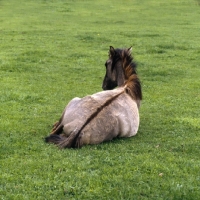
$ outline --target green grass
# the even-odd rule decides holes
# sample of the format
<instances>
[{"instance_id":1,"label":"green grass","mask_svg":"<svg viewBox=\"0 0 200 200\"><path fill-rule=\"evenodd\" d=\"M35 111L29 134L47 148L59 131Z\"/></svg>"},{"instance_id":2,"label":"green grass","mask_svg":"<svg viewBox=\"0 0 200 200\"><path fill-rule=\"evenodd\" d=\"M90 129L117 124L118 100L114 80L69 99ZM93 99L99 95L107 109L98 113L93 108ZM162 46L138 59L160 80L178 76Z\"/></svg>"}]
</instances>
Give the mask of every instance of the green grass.
<instances>
[{"instance_id":1,"label":"green grass","mask_svg":"<svg viewBox=\"0 0 200 200\"><path fill-rule=\"evenodd\" d=\"M55 0L28 1L0 0L0 157L0 199L120 199L167 199L194 200L200 198L200 116L199 112L200 102L200 10L199 1L187 0L171 0L164 2L153 0L146 1L138 0L130 1L113 0L109 1L75 0ZM140 111L141 122L139 131L137 136L126 139L117 139L111 142L90 146L86 146L78 150L67 149L62 151L53 145L44 144L43 138L49 134L52 125L60 116L67 103L74 97L80 97L100 91L105 71L104 65L110 45L117 47L128 47L133 46L133 54L138 64L138 72L142 82L144 99Z\"/></svg>"}]
</instances>

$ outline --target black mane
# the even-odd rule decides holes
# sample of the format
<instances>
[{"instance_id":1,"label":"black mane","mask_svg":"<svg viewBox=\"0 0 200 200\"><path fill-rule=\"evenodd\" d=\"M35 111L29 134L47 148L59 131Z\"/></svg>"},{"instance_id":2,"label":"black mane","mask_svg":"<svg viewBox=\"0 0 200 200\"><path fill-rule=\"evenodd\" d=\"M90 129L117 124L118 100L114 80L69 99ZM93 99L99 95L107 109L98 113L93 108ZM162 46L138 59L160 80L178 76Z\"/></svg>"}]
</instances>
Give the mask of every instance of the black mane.
<instances>
[{"instance_id":1,"label":"black mane","mask_svg":"<svg viewBox=\"0 0 200 200\"><path fill-rule=\"evenodd\" d=\"M124 49L116 48L114 53L112 55L110 52L109 56L113 63L112 64L112 69L113 69L116 63L120 60L124 61L123 62L123 67L130 66L132 67L132 70L133 74L137 74L136 67L137 69L137 64L134 60L133 62L133 58L132 56L128 50L129 49Z\"/></svg>"}]
</instances>

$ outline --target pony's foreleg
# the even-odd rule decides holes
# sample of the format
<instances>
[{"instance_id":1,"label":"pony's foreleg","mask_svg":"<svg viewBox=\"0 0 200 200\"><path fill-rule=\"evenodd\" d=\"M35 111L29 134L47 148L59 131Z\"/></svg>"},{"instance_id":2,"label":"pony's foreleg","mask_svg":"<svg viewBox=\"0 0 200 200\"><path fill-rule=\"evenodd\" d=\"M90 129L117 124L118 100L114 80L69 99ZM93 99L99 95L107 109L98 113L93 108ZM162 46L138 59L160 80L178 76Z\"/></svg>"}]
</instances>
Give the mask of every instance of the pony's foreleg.
<instances>
[{"instance_id":1,"label":"pony's foreleg","mask_svg":"<svg viewBox=\"0 0 200 200\"><path fill-rule=\"evenodd\" d=\"M65 111L64 111L60 119L58 119L60 120L56 122L53 126L53 128L50 134L59 134L63 131L62 130L63 127L62 122L64 114Z\"/></svg>"},{"instance_id":2,"label":"pony's foreleg","mask_svg":"<svg viewBox=\"0 0 200 200\"><path fill-rule=\"evenodd\" d=\"M60 123L58 120L57 122L53 124L51 132L55 131L59 125Z\"/></svg>"},{"instance_id":3,"label":"pony's foreleg","mask_svg":"<svg viewBox=\"0 0 200 200\"><path fill-rule=\"evenodd\" d=\"M51 135L55 134L58 135L62 133L63 129L63 125L62 124L58 122L56 125L57 126L53 126L55 127L53 128L51 133L49 134Z\"/></svg>"},{"instance_id":4,"label":"pony's foreleg","mask_svg":"<svg viewBox=\"0 0 200 200\"><path fill-rule=\"evenodd\" d=\"M45 142L50 143L58 144L59 143L62 141L62 137L64 137L59 134L61 134L63 130L63 126L60 120L54 124L52 131L49 136L48 135L45 139Z\"/></svg>"}]
</instances>

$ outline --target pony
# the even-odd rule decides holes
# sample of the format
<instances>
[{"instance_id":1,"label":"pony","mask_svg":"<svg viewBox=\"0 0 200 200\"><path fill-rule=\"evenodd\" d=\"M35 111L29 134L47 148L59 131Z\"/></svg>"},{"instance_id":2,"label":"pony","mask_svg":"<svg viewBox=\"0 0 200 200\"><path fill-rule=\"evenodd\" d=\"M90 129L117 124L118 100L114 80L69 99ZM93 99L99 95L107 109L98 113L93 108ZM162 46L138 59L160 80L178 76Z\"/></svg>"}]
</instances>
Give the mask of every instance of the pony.
<instances>
[{"instance_id":1,"label":"pony","mask_svg":"<svg viewBox=\"0 0 200 200\"><path fill-rule=\"evenodd\" d=\"M98 92L97 93L80 98L77 97L71 100L65 108L58 122L54 124L51 134L44 139L47 142L56 144L60 148L80 148L85 145L92 144L99 144L103 142L111 140L118 137L130 137L136 135L139 127L139 112L140 102L142 99L142 92L140 80L136 72L136 65L131 55L132 47L121 49L114 49L114 47L110 46L109 57L105 64L106 68L106 73L103 82L102 87L104 91Z\"/></svg>"}]
</instances>

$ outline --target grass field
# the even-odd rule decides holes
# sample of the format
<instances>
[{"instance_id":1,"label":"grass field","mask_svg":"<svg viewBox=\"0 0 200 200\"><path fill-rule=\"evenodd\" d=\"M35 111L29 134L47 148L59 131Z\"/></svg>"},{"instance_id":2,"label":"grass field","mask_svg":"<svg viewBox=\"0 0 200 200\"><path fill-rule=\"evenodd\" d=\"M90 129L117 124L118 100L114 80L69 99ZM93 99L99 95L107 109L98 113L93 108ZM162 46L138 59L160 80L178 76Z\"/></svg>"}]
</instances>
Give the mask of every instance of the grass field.
<instances>
[{"instance_id":1,"label":"grass field","mask_svg":"<svg viewBox=\"0 0 200 200\"><path fill-rule=\"evenodd\" d=\"M141 0L99 0L95 1L89 0L0 0L0 157L0 199L4 200L19 199L132 199L200 200L200 27L200 1L190 0L171 0L165 1L151 0L147 1ZM44 143L43 138L48 135L54 122L59 118L65 106L72 98L77 96L82 97L102 90L101 86L105 71L104 64L107 58L108 50L110 45L116 47L128 47L133 46L133 55L138 64L138 73L141 79L144 97L140 111L141 122L137 136L126 139L117 139L111 142L93 146L86 146L78 150L68 149L60 151L56 146Z\"/></svg>"}]
</instances>

